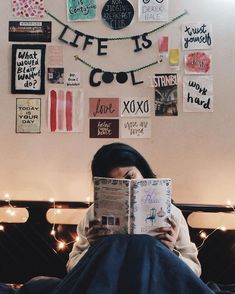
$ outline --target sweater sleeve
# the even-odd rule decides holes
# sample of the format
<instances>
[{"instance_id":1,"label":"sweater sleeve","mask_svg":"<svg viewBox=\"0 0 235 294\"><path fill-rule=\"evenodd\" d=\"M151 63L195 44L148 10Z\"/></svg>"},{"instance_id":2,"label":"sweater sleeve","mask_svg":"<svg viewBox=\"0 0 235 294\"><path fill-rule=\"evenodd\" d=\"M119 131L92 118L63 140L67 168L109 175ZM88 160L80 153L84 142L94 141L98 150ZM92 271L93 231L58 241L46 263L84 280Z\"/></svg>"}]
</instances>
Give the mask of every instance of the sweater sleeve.
<instances>
[{"instance_id":1,"label":"sweater sleeve","mask_svg":"<svg viewBox=\"0 0 235 294\"><path fill-rule=\"evenodd\" d=\"M175 250L180 259L186 263L194 272L197 276L201 276L201 266L199 261L197 257L198 255L198 251L195 244L191 242L187 223L182 213L179 209L174 206L173 205L175 212L176 210L176 215L173 214L173 218L177 217L178 231L178 235L175 246Z\"/></svg>"},{"instance_id":2,"label":"sweater sleeve","mask_svg":"<svg viewBox=\"0 0 235 294\"><path fill-rule=\"evenodd\" d=\"M90 206L87 212L82 220L77 227L77 234L79 238L78 239L74 244L71 252L70 252L68 261L66 266L68 272L72 270L73 268L80 260L87 251L90 245L87 239L85 234L85 230L89 225L89 221L94 218L93 206L94 205Z\"/></svg>"}]
</instances>

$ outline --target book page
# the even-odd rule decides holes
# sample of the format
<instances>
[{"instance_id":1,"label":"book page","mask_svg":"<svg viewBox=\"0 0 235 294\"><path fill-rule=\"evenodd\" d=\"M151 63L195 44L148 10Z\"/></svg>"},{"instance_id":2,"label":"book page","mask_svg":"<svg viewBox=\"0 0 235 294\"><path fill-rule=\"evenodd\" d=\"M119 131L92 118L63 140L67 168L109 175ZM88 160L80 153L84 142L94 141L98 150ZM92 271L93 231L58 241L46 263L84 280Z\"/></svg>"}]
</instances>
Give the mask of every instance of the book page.
<instances>
[{"instance_id":1,"label":"book page","mask_svg":"<svg viewBox=\"0 0 235 294\"><path fill-rule=\"evenodd\" d=\"M171 179L145 179L140 181L133 181L132 189L133 193L131 203L131 231L135 234L146 234L150 230L160 227L165 227L170 225L166 220L170 216L171 208Z\"/></svg>"},{"instance_id":2,"label":"book page","mask_svg":"<svg viewBox=\"0 0 235 294\"><path fill-rule=\"evenodd\" d=\"M100 218L103 225L105 225L110 228L113 232L118 233L128 233L129 221L129 210L130 180L116 179L109 178L95 177L94 180L94 209L95 217Z\"/></svg>"}]
</instances>

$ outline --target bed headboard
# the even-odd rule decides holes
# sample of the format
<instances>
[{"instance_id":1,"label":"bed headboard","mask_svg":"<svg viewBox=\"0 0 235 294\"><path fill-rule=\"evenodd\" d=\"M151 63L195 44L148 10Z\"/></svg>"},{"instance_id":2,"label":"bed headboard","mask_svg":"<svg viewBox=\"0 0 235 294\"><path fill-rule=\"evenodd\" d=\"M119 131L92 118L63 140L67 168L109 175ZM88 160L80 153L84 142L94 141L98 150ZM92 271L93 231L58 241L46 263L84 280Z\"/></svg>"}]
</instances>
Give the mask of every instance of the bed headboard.
<instances>
[{"instance_id":1,"label":"bed headboard","mask_svg":"<svg viewBox=\"0 0 235 294\"><path fill-rule=\"evenodd\" d=\"M4 230L0 230L0 282L9 283L24 283L32 277L40 275L63 277L66 273L66 264L68 256L73 244L73 241L76 236L76 224L57 224L56 227L58 240L62 240L67 244L63 251L57 248L58 244L51 232L54 224L48 222L46 216L48 210L52 208L62 208L77 209L78 214L90 205L86 203L80 202L55 202L57 203L34 201L11 201L11 206L19 208L23 207L28 209L29 217L25 223L4 223L0 218L0 225L4 226ZM229 230L225 232L217 230L207 239L199 252L199 256L203 269L202 279L205 281L213 281L219 283L234 283L235 263L235 230ZM201 211L213 213L218 212L224 212L230 214L235 212L231 208L224 206L218 206L175 204L180 208L187 219L192 212ZM189 227L192 240L199 246L203 242L199 235L201 228L195 228ZM7 207L6 201L0 201L0 207ZM207 234L211 233L214 229L207 229Z\"/></svg>"}]
</instances>

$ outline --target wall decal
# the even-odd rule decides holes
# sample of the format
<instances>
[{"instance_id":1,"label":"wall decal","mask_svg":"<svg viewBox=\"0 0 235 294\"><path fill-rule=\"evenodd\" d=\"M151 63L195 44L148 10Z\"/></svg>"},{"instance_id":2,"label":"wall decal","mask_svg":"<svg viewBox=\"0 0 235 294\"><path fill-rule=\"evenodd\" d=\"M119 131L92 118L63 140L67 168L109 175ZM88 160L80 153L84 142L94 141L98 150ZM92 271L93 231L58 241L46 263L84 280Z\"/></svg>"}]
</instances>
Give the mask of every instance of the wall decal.
<instances>
[{"instance_id":1,"label":"wall decal","mask_svg":"<svg viewBox=\"0 0 235 294\"><path fill-rule=\"evenodd\" d=\"M192 75L194 76L184 76L183 81L183 111L186 112L213 112L213 77L208 75L209 76L203 75L205 76Z\"/></svg>"},{"instance_id":2,"label":"wall decal","mask_svg":"<svg viewBox=\"0 0 235 294\"><path fill-rule=\"evenodd\" d=\"M44 15L44 0L12 0L12 11L13 17L20 18L20 17L29 18L42 18Z\"/></svg>"},{"instance_id":3,"label":"wall decal","mask_svg":"<svg viewBox=\"0 0 235 294\"><path fill-rule=\"evenodd\" d=\"M182 47L184 50L207 49L211 49L212 47L212 26L213 25L205 23L200 22L196 23L189 23L182 25Z\"/></svg>"},{"instance_id":4,"label":"wall decal","mask_svg":"<svg viewBox=\"0 0 235 294\"><path fill-rule=\"evenodd\" d=\"M158 48L160 53L168 53L168 36L161 36L158 41Z\"/></svg>"},{"instance_id":5,"label":"wall decal","mask_svg":"<svg viewBox=\"0 0 235 294\"><path fill-rule=\"evenodd\" d=\"M121 116L124 117L131 117L135 116L142 117L149 117L151 114L151 105L150 100L149 98L135 97L123 97L121 100Z\"/></svg>"},{"instance_id":6,"label":"wall decal","mask_svg":"<svg viewBox=\"0 0 235 294\"><path fill-rule=\"evenodd\" d=\"M16 133L39 133L41 132L40 127L41 129L41 99L39 98L28 98L30 99L22 98L16 98Z\"/></svg>"},{"instance_id":7,"label":"wall decal","mask_svg":"<svg viewBox=\"0 0 235 294\"><path fill-rule=\"evenodd\" d=\"M127 27L131 22L133 18L134 14L134 9L132 5L129 1L125 0L108 0L105 4L102 10L102 17L103 19L108 25L111 29L118 30Z\"/></svg>"},{"instance_id":8,"label":"wall decal","mask_svg":"<svg viewBox=\"0 0 235 294\"><path fill-rule=\"evenodd\" d=\"M138 139L145 138L151 138L151 119L149 118L122 118L120 122L121 126L120 125L121 133L121 137L124 138L140 138Z\"/></svg>"},{"instance_id":9,"label":"wall decal","mask_svg":"<svg viewBox=\"0 0 235 294\"><path fill-rule=\"evenodd\" d=\"M212 59L211 54L210 52L202 51L196 51L192 52L189 52L185 53L184 62L185 70L185 74L210 74L211 70Z\"/></svg>"},{"instance_id":10,"label":"wall decal","mask_svg":"<svg viewBox=\"0 0 235 294\"><path fill-rule=\"evenodd\" d=\"M90 119L90 138L119 138L119 119Z\"/></svg>"},{"instance_id":11,"label":"wall decal","mask_svg":"<svg viewBox=\"0 0 235 294\"><path fill-rule=\"evenodd\" d=\"M155 116L176 116L178 115L177 104L177 74L170 73L168 74L155 74L154 80L155 90Z\"/></svg>"},{"instance_id":12,"label":"wall decal","mask_svg":"<svg viewBox=\"0 0 235 294\"><path fill-rule=\"evenodd\" d=\"M48 108L48 112L49 130L52 132L83 132L84 112L84 98L83 91L79 89L80 90L60 89L53 89L49 91Z\"/></svg>"},{"instance_id":13,"label":"wall decal","mask_svg":"<svg viewBox=\"0 0 235 294\"><path fill-rule=\"evenodd\" d=\"M66 0L67 2L67 17L68 21L90 21L96 19L96 8L97 10L96 0Z\"/></svg>"},{"instance_id":14,"label":"wall decal","mask_svg":"<svg viewBox=\"0 0 235 294\"><path fill-rule=\"evenodd\" d=\"M91 97L90 99L89 97L89 116L92 117L119 117L119 98L95 98Z\"/></svg>"},{"instance_id":15,"label":"wall decal","mask_svg":"<svg viewBox=\"0 0 235 294\"><path fill-rule=\"evenodd\" d=\"M133 40L135 45L134 52L138 52L142 50L142 48L147 49L152 45L151 41L147 36L159 30L164 28L182 17L188 13L185 11L179 15L173 18L169 21L158 27L152 30L139 35L134 36L114 37L107 38L105 37L99 37L88 35L84 33L72 28L61 21L49 12L45 11L48 15L63 26L63 29L59 37L59 40L76 48L77 48L79 42L79 48L83 48L81 49L84 50L89 46L93 45L93 43L97 43L97 55L107 55L107 47L108 49L107 41L118 41ZM73 31L73 35L69 31Z\"/></svg>"},{"instance_id":16,"label":"wall decal","mask_svg":"<svg viewBox=\"0 0 235 294\"><path fill-rule=\"evenodd\" d=\"M168 19L168 0L138 0L139 16L139 20L142 21L167 21Z\"/></svg>"},{"instance_id":17,"label":"wall decal","mask_svg":"<svg viewBox=\"0 0 235 294\"><path fill-rule=\"evenodd\" d=\"M69 86L74 87L72 86L76 87L74 86L80 86L80 72L71 72L67 74L66 77L66 85Z\"/></svg>"},{"instance_id":18,"label":"wall decal","mask_svg":"<svg viewBox=\"0 0 235 294\"><path fill-rule=\"evenodd\" d=\"M33 21L9 21L9 41L12 42L12 41L17 42L51 42L51 22Z\"/></svg>"},{"instance_id":19,"label":"wall decal","mask_svg":"<svg viewBox=\"0 0 235 294\"><path fill-rule=\"evenodd\" d=\"M49 68L47 69L48 73L47 74L49 83L58 84L64 84L64 68Z\"/></svg>"},{"instance_id":20,"label":"wall decal","mask_svg":"<svg viewBox=\"0 0 235 294\"><path fill-rule=\"evenodd\" d=\"M18 45L12 44L12 76L11 93L16 94L14 93L30 94L28 93L39 94L45 94L45 51L46 45Z\"/></svg>"}]
</instances>

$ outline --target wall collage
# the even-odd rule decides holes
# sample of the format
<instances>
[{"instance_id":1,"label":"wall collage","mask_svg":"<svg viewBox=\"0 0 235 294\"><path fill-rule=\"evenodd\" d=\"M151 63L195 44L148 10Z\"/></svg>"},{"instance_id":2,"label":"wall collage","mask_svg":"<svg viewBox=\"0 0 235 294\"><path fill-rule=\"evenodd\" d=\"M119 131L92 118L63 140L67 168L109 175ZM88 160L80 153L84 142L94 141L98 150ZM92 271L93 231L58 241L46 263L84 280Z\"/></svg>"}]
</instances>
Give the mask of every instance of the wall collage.
<instances>
[{"instance_id":1,"label":"wall collage","mask_svg":"<svg viewBox=\"0 0 235 294\"><path fill-rule=\"evenodd\" d=\"M157 44L159 55L158 59L140 67L126 71L116 72L114 68L107 72L89 63L78 55L74 55L74 60L82 63L90 68L90 74L87 78L91 87L97 87L114 82L120 84L131 83L133 87L137 87L145 82L136 78L136 72L160 63L166 60L169 64L169 72L163 73L156 73L151 80L151 85L154 89L154 116L178 116L178 90L179 70L181 55L183 59L182 93L183 105L183 112L213 112L212 43L212 24L205 22L183 23L183 17L187 10L171 19L168 16L170 0L138 0L138 12L134 10L132 4L127 0L108 0L103 6L101 16L97 15L97 0L65 0L67 9L67 23L63 22L55 15L46 10L44 0L12 0L12 16L15 20L9 20L9 40L12 44L11 85L11 94L23 94L26 98L16 98L16 133L41 133L41 98L31 98L30 95L48 95L48 128L50 132L82 132L87 119L84 114L85 104L80 72L65 72L64 68L63 53L67 46L78 48L78 42L82 43L81 50L85 51L90 46L97 46L97 57L107 55L109 43L114 41L120 43L127 40L134 46L134 51L137 55L142 49L147 49L154 45L149 35L181 19L181 48L169 48L170 35L159 35ZM89 97L88 105L89 133L89 138L151 138L151 99L144 97ZM138 35L114 38L91 36L75 29L72 24L79 21L96 21L102 19L111 30L120 30L129 26L133 22L134 13L138 13L138 20L142 22L161 22L154 30L142 32ZM58 43L52 44L52 29L53 23L61 24L61 32L58 36ZM52 88L46 93L45 80ZM52 21L42 21L45 16L49 17Z\"/></svg>"}]
</instances>

